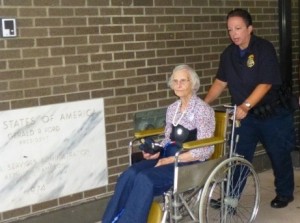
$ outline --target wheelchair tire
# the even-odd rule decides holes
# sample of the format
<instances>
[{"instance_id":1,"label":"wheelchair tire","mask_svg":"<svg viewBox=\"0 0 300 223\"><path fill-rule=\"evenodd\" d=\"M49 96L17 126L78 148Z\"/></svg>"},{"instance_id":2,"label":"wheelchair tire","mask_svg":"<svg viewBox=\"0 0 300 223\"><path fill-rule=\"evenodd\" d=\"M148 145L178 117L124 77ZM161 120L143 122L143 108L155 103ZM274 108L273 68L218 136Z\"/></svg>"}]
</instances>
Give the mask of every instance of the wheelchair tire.
<instances>
[{"instance_id":1,"label":"wheelchair tire","mask_svg":"<svg viewBox=\"0 0 300 223\"><path fill-rule=\"evenodd\" d=\"M219 163L209 176L203 188L199 208L199 219L201 223L226 222L253 222L256 218L259 207L260 200L259 185L258 177L251 163L240 157L231 157Z\"/></svg>"}]
</instances>

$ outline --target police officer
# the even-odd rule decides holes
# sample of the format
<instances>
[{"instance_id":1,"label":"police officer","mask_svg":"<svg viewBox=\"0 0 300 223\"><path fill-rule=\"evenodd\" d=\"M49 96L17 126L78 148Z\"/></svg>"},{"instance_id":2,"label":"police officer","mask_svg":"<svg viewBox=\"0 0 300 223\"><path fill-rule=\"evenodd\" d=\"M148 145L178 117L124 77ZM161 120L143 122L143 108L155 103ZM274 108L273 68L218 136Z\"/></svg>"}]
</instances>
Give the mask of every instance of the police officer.
<instances>
[{"instance_id":1,"label":"police officer","mask_svg":"<svg viewBox=\"0 0 300 223\"><path fill-rule=\"evenodd\" d=\"M220 58L220 62L215 81L209 90L205 100L208 104L214 101L222 92L227 86L231 95L232 103L237 105L237 112L236 117L241 123L241 127L237 128L236 133L239 134L239 139L236 152L244 156L248 160L252 162L257 143L261 142L266 150L271 162L275 178L276 196L271 202L272 208L283 208L293 201L294 183L294 177L291 153L295 146L295 132L293 122L293 113L280 104L278 90L282 84L279 66L273 45L268 41L253 34L252 18L248 11L241 9L234 9L227 14L227 27L230 38L232 42L223 52Z\"/></svg>"}]
</instances>

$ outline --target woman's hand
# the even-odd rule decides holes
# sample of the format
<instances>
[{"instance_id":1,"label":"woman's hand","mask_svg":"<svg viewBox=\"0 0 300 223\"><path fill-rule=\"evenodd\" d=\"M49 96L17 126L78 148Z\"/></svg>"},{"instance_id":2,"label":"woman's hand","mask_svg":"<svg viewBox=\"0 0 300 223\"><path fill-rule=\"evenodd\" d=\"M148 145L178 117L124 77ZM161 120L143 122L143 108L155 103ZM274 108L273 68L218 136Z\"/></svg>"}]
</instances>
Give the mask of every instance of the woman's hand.
<instances>
[{"instance_id":1,"label":"woman's hand","mask_svg":"<svg viewBox=\"0 0 300 223\"><path fill-rule=\"evenodd\" d=\"M159 152L154 154L146 153L143 151L142 151L144 159L148 160L153 159L157 159L159 157L160 153Z\"/></svg>"},{"instance_id":2,"label":"woman's hand","mask_svg":"<svg viewBox=\"0 0 300 223\"><path fill-rule=\"evenodd\" d=\"M159 159L155 167L156 167L172 163L176 162L175 161L175 157L173 156L168 157Z\"/></svg>"}]
</instances>

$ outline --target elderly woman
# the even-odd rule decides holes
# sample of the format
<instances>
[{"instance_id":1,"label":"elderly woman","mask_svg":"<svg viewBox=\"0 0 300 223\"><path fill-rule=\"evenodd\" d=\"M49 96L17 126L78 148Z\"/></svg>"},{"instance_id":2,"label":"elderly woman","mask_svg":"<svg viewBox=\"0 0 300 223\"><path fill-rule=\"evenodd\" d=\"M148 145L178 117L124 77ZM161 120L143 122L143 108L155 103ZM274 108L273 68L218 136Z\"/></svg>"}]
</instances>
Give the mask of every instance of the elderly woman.
<instances>
[{"instance_id":1,"label":"elderly woman","mask_svg":"<svg viewBox=\"0 0 300 223\"><path fill-rule=\"evenodd\" d=\"M193 69L186 65L179 65L174 69L169 81L169 85L179 99L168 107L166 116L165 137L160 144L163 149L158 153L154 154L143 152L143 156L145 160L134 164L127 170L121 174L116 185L115 192L106 209L102 222L107 223L117 222L120 223L146 223L148 214L154 196L161 195L169 189L173 185L174 173L174 165L175 159L172 145L181 145L182 143L194 140L212 137L215 129L215 121L213 109L196 95L200 85L199 77ZM179 161L184 165L194 162L204 161L210 158L214 151L213 147L199 148L180 154Z\"/></svg>"}]
</instances>

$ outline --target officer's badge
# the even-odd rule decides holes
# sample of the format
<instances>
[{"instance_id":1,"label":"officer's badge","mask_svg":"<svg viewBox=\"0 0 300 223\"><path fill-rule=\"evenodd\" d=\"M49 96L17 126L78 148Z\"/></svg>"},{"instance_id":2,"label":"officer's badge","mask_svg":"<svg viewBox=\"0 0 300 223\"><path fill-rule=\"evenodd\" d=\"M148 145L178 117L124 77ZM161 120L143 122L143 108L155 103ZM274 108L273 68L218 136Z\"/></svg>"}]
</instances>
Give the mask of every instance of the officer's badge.
<instances>
[{"instance_id":1,"label":"officer's badge","mask_svg":"<svg viewBox=\"0 0 300 223\"><path fill-rule=\"evenodd\" d=\"M251 68L252 67L255 65L254 56L255 55L251 54L248 56L247 65L247 67Z\"/></svg>"}]
</instances>

